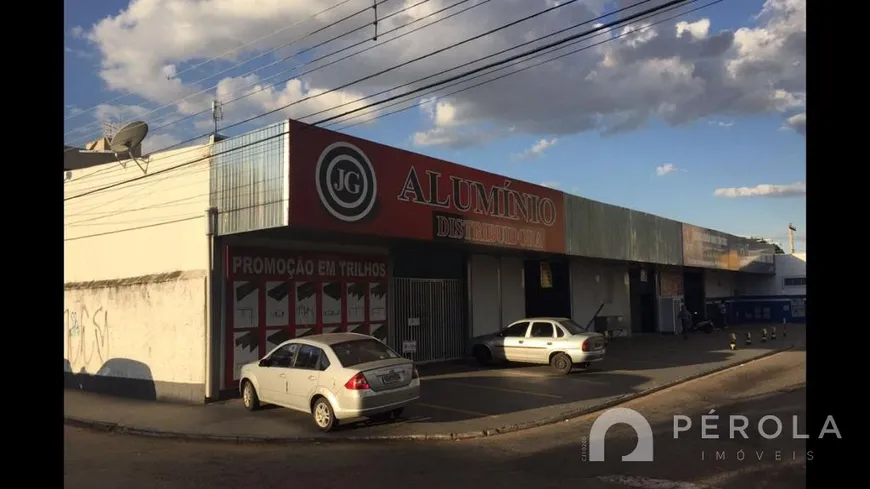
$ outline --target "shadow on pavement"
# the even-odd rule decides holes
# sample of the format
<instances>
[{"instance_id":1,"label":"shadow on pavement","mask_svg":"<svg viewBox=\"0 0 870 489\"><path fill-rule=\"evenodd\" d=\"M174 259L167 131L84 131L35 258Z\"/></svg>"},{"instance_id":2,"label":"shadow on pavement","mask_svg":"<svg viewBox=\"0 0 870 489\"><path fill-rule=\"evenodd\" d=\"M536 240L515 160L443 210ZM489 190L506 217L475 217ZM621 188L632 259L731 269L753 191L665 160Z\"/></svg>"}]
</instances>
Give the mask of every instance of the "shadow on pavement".
<instances>
[{"instance_id":1,"label":"shadow on pavement","mask_svg":"<svg viewBox=\"0 0 870 489\"><path fill-rule=\"evenodd\" d=\"M694 427L674 441L671 422L663 416L650 416L654 433L655 460L650 463L626 463L619 460L634 449L637 439L631 430L617 424L607 433L604 462L584 462L582 436L588 436L589 421L563 431L565 439L541 440L538 435L446 444L365 444L321 445L315 444L283 446L171 443L151 438L93 437L87 440L65 439L65 481L69 487L108 488L125 487L130 489L152 487L155 481L172 481L174 487L235 487L242 486L278 487L286 482L288 472L303 480L317 480L323 487L415 487L421 489L499 487L577 487L605 489L627 486L607 481L648 478L685 483L633 485L628 487L691 487L686 482L723 489L758 487L777 489L805 487L805 469L800 460L806 447L802 440L765 440L753 428L763 414L774 412L784 419L805 413L805 393L801 390L718 407L719 413L743 413L750 418L749 440L703 440L700 436L700 412L685 413L692 418ZM737 456L739 449L746 455L741 461Z\"/></svg>"},{"instance_id":2,"label":"shadow on pavement","mask_svg":"<svg viewBox=\"0 0 870 489\"><path fill-rule=\"evenodd\" d=\"M603 462L583 462L589 451L589 445L581 439L511 462L511 468L543 477L559 474L565 466L583 472L586 477L629 476L673 480L700 481L718 473L715 482L705 480L703 485L724 488L768 487L764 481L774 475L786 482L780 487L805 487L805 460L814 458L815 454L807 455L805 440L792 438L792 416L798 416L798 433L805 433L806 391L804 387L790 392L762 395L749 400L723 405L715 409L719 416L716 429L708 431L706 435L717 434L719 439L702 439L702 416L709 412L674 412L658 422L652 422L654 445L654 461L650 463L622 462L621 458L634 450L638 441L636 433L626 425L615 425L606 433ZM758 430L759 420L767 414L777 415L783 424L781 436L775 439L764 439ZM745 415L749 420L746 440L738 433L731 437L728 424L730 415ZM678 414L689 416L693 425L675 439L672 416ZM775 426L771 423L763 428L766 432L774 432ZM585 431L580 434L588 440L589 432Z\"/></svg>"}]
</instances>

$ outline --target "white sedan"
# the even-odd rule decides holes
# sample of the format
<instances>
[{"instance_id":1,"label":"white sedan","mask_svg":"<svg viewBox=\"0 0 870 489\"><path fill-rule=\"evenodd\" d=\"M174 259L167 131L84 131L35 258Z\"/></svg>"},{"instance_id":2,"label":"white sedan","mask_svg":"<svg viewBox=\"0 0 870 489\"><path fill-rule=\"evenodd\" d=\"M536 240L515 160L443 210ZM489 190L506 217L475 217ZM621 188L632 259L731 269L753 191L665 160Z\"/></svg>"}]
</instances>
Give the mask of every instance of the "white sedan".
<instances>
[{"instance_id":1,"label":"white sedan","mask_svg":"<svg viewBox=\"0 0 870 489\"><path fill-rule=\"evenodd\" d=\"M241 370L240 390L245 407L250 410L256 410L262 402L312 414L316 426L323 431L331 431L341 421L364 417L378 417L393 418L399 416L405 407L419 399L420 381L418 372L413 362L400 356L385 344L370 336L352 333L335 333L309 336L287 341L276 347L260 361L244 365Z\"/></svg>"},{"instance_id":2,"label":"white sedan","mask_svg":"<svg viewBox=\"0 0 870 489\"><path fill-rule=\"evenodd\" d=\"M595 332L590 332L569 318L528 318L516 321L500 332L475 338L472 342L472 353L479 363L487 364L494 360L524 363L549 365L562 374L568 374L574 366L588 367L591 362L602 361L606 352L605 336Z\"/></svg>"}]
</instances>

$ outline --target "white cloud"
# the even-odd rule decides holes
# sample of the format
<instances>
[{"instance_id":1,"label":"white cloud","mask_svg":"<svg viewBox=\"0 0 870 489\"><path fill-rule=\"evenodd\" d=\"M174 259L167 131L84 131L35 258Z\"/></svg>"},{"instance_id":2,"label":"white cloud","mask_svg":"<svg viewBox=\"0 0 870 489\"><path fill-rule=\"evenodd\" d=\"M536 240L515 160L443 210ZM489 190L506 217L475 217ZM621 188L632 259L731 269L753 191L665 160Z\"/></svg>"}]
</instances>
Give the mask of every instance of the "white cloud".
<instances>
[{"instance_id":1,"label":"white cloud","mask_svg":"<svg viewBox=\"0 0 870 489\"><path fill-rule=\"evenodd\" d=\"M666 163L666 164L656 167L656 175L661 177L674 172L678 171L678 169L674 164L670 163Z\"/></svg>"},{"instance_id":2,"label":"white cloud","mask_svg":"<svg viewBox=\"0 0 870 489\"><path fill-rule=\"evenodd\" d=\"M553 138L551 139L541 139L535 143L529 148L518 154L514 155L514 160L519 160L531 158L538 158L542 156L546 150L555 146L558 142L558 138Z\"/></svg>"},{"instance_id":3,"label":"white cloud","mask_svg":"<svg viewBox=\"0 0 870 489\"><path fill-rule=\"evenodd\" d=\"M709 121L708 124L716 126L726 128L732 127L735 123L732 121Z\"/></svg>"},{"instance_id":4,"label":"white cloud","mask_svg":"<svg viewBox=\"0 0 870 489\"><path fill-rule=\"evenodd\" d=\"M687 34L696 39L703 39L707 37L709 33L709 29L711 24L710 20L705 18L693 23L682 21L676 23L676 33L678 38Z\"/></svg>"},{"instance_id":5,"label":"white cloud","mask_svg":"<svg viewBox=\"0 0 870 489\"><path fill-rule=\"evenodd\" d=\"M170 134L154 134L156 135L146 137L142 144L142 154L146 155L151 153L160 151L175 145L182 140Z\"/></svg>"},{"instance_id":6,"label":"white cloud","mask_svg":"<svg viewBox=\"0 0 870 489\"><path fill-rule=\"evenodd\" d=\"M644 30L642 23L632 27L632 35L448 98L420 109L427 114L426 126L411 136L414 144L456 146L479 144L512 134L554 137L586 131L598 131L606 135L638 129L655 117L675 126L710 117L720 118L801 110L805 100L805 0L767 0L755 24L732 31L719 31L710 19L671 21ZM379 36L377 48L288 82L292 72L265 81L262 77L297 66L301 61L295 58L254 76L247 73L258 65L252 62L201 82L204 78L344 17L359 7L353 2L290 30L285 28L336 3L332 0L264 0L251 9L249 0L135 0L119 13L108 16L79 32L100 54L99 76L112 93L132 94L123 102L151 107L167 104L184 115L207 110L214 95L227 101L252 92L250 85L264 87L279 80L281 84L224 106L225 125L325 91L433 51L540 10L548 1L502 0L485 4L391 43L386 40L401 32ZM613 7L604 0L587 0L342 90L326 94L251 124L260 126L278 118L296 117L427 76L592 18ZM379 23L381 34L451 4L456 0L431 0L425 4ZM321 55L372 37L372 30L366 28L306 55ZM310 40L309 45L371 22L371 18L360 15ZM283 28L282 32L194 70L190 67ZM384 4L384 16L415 2L409 1ZM306 46L301 45L279 51L283 58ZM625 12L630 14L664 1L659 0ZM415 23L413 29L445 15ZM351 109L352 105L307 121ZM622 32L622 27L595 40ZM266 56L262 61L271 62L275 56Z\"/></svg>"},{"instance_id":7,"label":"white cloud","mask_svg":"<svg viewBox=\"0 0 870 489\"><path fill-rule=\"evenodd\" d=\"M783 127L787 129L793 130L801 135L806 136L806 113L804 112L792 116L786 119L785 123Z\"/></svg>"},{"instance_id":8,"label":"white cloud","mask_svg":"<svg viewBox=\"0 0 870 489\"><path fill-rule=\"evenodd\" d=\"M557 189L561 184L557 181L547 181L539 183L541 186L553 189Z\"/></svg>"},{"instance_id":9,"label":"white cloud","mask_svg":"<svg viewBox=\"0 0 870 489\"><path fill-rule=\"evenodd\" d=\"M806 196L806 187L805 183L799 182L783 185L763 184L757 185L753 187L741 187L721 188L714 190L714 195L718 197L733 198L760 197L783 197Z\"/></svg>"}]
</instances>

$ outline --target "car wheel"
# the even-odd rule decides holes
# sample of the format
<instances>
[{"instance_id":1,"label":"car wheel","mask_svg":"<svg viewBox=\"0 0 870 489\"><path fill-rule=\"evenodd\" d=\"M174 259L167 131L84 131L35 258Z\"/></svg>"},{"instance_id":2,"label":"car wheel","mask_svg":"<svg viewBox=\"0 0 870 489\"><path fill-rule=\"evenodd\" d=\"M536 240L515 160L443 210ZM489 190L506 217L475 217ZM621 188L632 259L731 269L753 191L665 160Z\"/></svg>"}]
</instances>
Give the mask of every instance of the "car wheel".
<instances>
[{"instance_id":1,"label":"car wheel","mask_svg":"<svg viewBox=\"0 0 870 489\"><path fill-rule=\"evenodd\" d=\"M391 417L394 419L400 418L404 411L404 408L398 408L391 411Z\"/></svg>"},{"instance_id":2,"label":"car wheel","mask_svg":"<svg viewBox=\"0 0 870 489\"><path fill-rule=\"evenodd\" d=\"M338 425L334 415L334 411L329 402L324 398L319 398L314 404L312 411L312 415L315 423L320 430L324 432L328 432Z\"/></svg>"},{"instance_id":3,"label":"car wheel","mask_svg":"<svg viewBox=\"0 0 870 489\"><path fill-rule=\"evenodd\" d=\"M556 370L560 373L564 375L570 373L573 367L572 361L570 357L563 353L558 353L552 357L550 363L551 367Z\"/></svg>"},{"instance_id":4,"label":"car wheel","mask_svg":"<svg viewBox=\"0 0 870 489\"><path fill-rule=\"evenodd\" d=\"M485 366L488 365L492 362L492 355L488 348L484 346L477 346L474 350L474 356L479 365Z\"/></svg>"},{"instance_id":5,"label":"car wheel","mask_svg":"<svg viewBox=\"0 0 870 489\"><path fill-rule=\"evenodd\" d=\"M252 382L248 380L245 380L242 392L242 397L243 403L246 409L250 411L257 410L260 406L260 402L255 388L254 387Z\"/></svg>"}]
</instances>

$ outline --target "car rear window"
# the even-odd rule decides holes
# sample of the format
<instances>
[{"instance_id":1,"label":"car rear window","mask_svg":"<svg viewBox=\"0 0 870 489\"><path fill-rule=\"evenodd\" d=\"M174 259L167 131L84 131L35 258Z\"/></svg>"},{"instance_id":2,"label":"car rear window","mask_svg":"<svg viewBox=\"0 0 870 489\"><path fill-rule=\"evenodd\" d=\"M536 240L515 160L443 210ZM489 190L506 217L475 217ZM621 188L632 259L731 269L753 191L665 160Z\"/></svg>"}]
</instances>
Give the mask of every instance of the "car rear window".
<instances>
[{"instance_id":1,"label":"car rear window","mask_svg":"<svg viewBox=\"0 0 870 489\"><path fill-rule=\"evenodd\" d=\"M375 339L362 339L338 343L331 346L343 367L349 367L365 363L377 361L386 359L399 358L397 354L381 342Z\"/></svg>"},{"instance_id":2,"label":"car rear window","mask_svg":"<svg viewBox=\"0 0 870 489\"><path fill-rule=\"evenodd\" d=\"M580 334L584 334L588 332L586 327L581 326L572 320L559 320L559 324L565 328L569 333L573 335Z\"/></svg>"}]
</instances>

